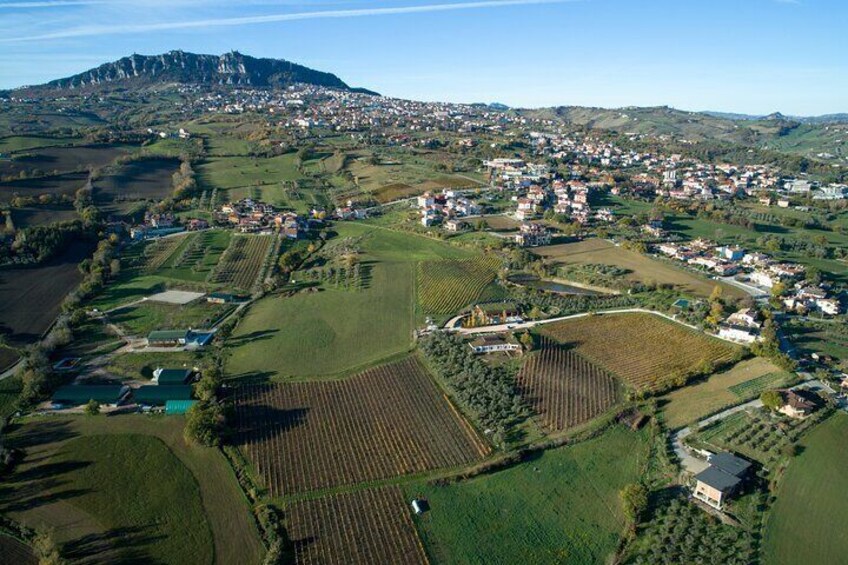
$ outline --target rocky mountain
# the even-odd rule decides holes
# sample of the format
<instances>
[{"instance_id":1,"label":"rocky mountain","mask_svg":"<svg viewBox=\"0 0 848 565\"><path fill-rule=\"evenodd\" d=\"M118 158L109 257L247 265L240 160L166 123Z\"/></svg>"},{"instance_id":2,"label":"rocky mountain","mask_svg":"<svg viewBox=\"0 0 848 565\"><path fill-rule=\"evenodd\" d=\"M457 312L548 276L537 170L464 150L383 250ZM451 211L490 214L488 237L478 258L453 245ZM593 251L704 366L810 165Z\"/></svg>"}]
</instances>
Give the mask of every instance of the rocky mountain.
<instances>
[{"instance_id":1,"label":"rocky mountain","mask_svg":"<svg viewBox=\"0 0 848 565\"><path fill-rule=\"evenodd\" d=\"M334 74L319 71L281 59L257 58L234 52L218 55L197 54L180 51L172 51L164 54L148 56L135 54L72 76L52 81L38 88L57 89L78 89L124 83L128 86L140 86L164 83L182 83L263 87L284 87L294 83L305 83L332 88L376 94L370 91L352 88Z\"/></svg>"}]
</instances>

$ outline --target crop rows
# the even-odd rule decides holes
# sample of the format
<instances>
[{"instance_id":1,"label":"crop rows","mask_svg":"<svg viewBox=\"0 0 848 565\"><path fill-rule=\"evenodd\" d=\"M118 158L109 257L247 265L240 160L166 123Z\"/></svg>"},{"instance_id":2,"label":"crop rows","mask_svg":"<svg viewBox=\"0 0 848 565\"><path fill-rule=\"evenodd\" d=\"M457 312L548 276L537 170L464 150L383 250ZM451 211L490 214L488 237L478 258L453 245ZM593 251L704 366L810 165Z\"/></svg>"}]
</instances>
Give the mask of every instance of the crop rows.
<instances>
[{"instance_id":1,"label":"crop rows","mask_svg":"<svg viewBox=\"0 0 848 565\"><path fill-rule=\"evenodd\" d=\"M158 240L145 247L144 254L145 261L144 270L149 273L153 273L165 264L183 240L183 237L166 237Z\"/></svg>"},{"instance_id":2,"label":"crop rows","mask_svg":"<svg viewBox=\"0 0 848 565\"><path fill-rule=\"evenodd\" d=\"M273 496L278 496L387 478L439 468L469 464L486 455L488 448L454 410L416 359L410 359L374 368L342 381L310 382L275 385L246 385L235 389L237 419L237 442Z\"/></svg>"},{"instance_id":3,"label":"crop rows","mask_svg":"<svg viewBox=\"0 0 848 565\"><path fill-rule=\"evenodd\" d=\"M730 361L738 356L739 348L650 314L619 314L590 316L545 326L544 333L562 343L574 346L579 353L621 378L629 385L637 389L651 389L662 388L707 367Z\"/></svg>"},{"instance_id":4,"label":"crop rows","mask_svg":"<svg viewBox=\"0 0 848 565\"><path fill-rule=\"evenodd\" d=\"M615 377L575 352L555 344L551 340L543 338L542 351L529 357L518 374L517 381L523 397L540 416L545 427L553 431L561 431L591 420L615 405L620 399L620 387Z\"/></svg>"},{"instance_id":5,"label":"crop rows","mask_svg":"<svg viewBox=\"0 0 848 565\"><path fill-rule=\"evenodd\" d=\"M270 236L234 236L229 246L222 256L218 265L211 278L211 282L227 284L246 290L253 286L265 262L270 247L274 242L274 238Z\"/></svg>"},{"instance_id":6,"label":"crop rows","mask_svg":"<svg viewBox=\"0 0 848 565\"><path fill-rule=\"evenodd\" d=\"M419 301L425 313L446 315L455 313L477 300L495 279L499 263L496 257L484 257L459 261L455 260L427 261L418 264L418 283Z\"/></svg>"},{"instance_id":7,"label":"crop rows","mask_svg":"<svg viewBox=\"0 0 848 565\"><path fill-rule=\"evenodd\" d=\"M427 560L410 517L402 492L398 487L384 487L294 503L287 509L288 533L294 546L295 562L299 564L372 564L376 563L425 564Z\"/></svg>"}]
</instances>

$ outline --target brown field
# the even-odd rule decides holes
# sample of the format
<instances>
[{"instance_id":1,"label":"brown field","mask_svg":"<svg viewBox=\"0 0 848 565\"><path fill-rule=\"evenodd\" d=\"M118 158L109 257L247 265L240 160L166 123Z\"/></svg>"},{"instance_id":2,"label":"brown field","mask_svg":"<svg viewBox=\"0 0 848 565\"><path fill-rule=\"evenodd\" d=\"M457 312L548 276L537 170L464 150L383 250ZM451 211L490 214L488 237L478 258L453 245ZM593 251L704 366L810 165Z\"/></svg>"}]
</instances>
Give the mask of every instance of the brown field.
<instances>
[{"instance_id":1,"label":"brown field","mask_svg":"<svg viewBox=\"0 0 848 565\"><path fill-rule=\"evenodd\" d=\"M88 243L79 242L72 245L58 257L40 266L29 268L0 269L0 333L11 333L12 342L23 345L28 344L39 338L50 326L59 312L61 304L67 294L77 286L82 279L82 275L78 269L78 264L90 254L92 248Z\"/></svg>"},{"instance_id":2,"label":"brown field","mask_svg":"<svg viewBox=\"0 0 848 565\"><path fill-rule=\"evenodd\" d=\"M408 358L402 361L374 368L342 381L309 382L280 385L245 385L235 389L237 413L237 442L273 496L279 496L387 478L439 468L469 464L488 454L488 448L459 416L438 389L417 359Z\"/></svg>"},{"instance_id":3,"label":"brown field","mask_svg":"<svg viewBox=\"0 0 848 565\"><path fill-rule=\"evenodd\" d=\"M241 289L248 290L256 283L270 249L275 240L273 236L233 236L230 241L230 245L221 257L220 261L212 276L212 282L229 284Z\"/></svg>"},{"instance_id":4,"label":"brown field","mask_svg":"<svg viewBox=\"0 0 848 565\"><path fill-rule=\"evenodd\" d=\"M135 202L143 200L158 200L169 196L172 191L171 176L179 167L179 161L175 159L157 158L129 162L123 165L117 172L103 177L94 183L96 203L109 211L126 211Z\"/></svg>"},{"instance_id":5,"label":"brown field","mask_svg":"<svg viewBox=\"0 0 848 565\"><path fill-rule=\"evenodd\" d=\"M741 353L740 348L654 315L639 313L588 316L544 326L543 333L564 344L572 345L580 354L621 378L627 384L636 389L660 389L671 385L680 379L699 372L710 366L732 361Z\"/></svg>"},{"instance_id":6,"label":"brown field","mask_svg":"<svg viewBox=\"0 0 848 565\"><path fill-rule=\"evenodd\" d=\"M727 406L735 404L747 399L733 392L741 385L773 374L777 377L784 372L765 358L757 357L740 362L728 370L712 375L705 381L673 391L661 398L666 425L670 428L677 428L713 413ZM785 373L786 377L791 377L790 373ZM755 396L759 391L753 391Z\"/></svg>"},{"instance_id":7,"label":"brown field","mask_svg":"<svg viewBox=\"0 0 848 565\"><path fill-rule=\"evenodd\" d=\"M541 418L544 427L555 432L562 431L593 419L609 409L621 400L621 390L616 378L608 372L593 364L575 352L553 342L544 337L541 351L528 357L517 376L518 385L523 397Z\"/></svg>"},{"instance_id":8,"label":"brown field","mask_svg":"<svg viewBox=\"0 0 848 565\"><path fill-rule=\"evenodd\" d=\"M595 238L573 243L554 245L536 248L534 252L544 258L548 263L571 264L600 264L617 267L628 270L627 279L633 282L665 284L670 284L684 292L703 297L708 297L717 285L722 287L726 296L741 298L747 295L741 289L712 280L705 277L665 263L642 254L624 249L602 239Z\"/></svg>"},{"instance_id":9,"label":"brown field","mask_svg":"<svg viewBox=\"0 0 848 565\"><path fill-rule=\"evenodd\" d=\"M76 191L86 185L88 177L88 173L71 173L62 175L33 179L20 180L0 183L0 203L9 203L15 195L30 197L37 197L44 194L51 194L55 196L64 195L73 197Z\"/></svg>"},{"instance_id":10,"label":"brown field","mask_svg":"<svg viewBox=\"0 0 848 565\"><path fill-rule=\"evenodd\" d=\"M10 565L37 565L39 561L35 556L30 547L14 538L0 534L0 563Z\"/></svg>"},{"instance_id":11,"label":"brown field","mask_svg":"<svg viewBox=\"0 0 848 565\"><path fill-rule=\"evenodd\" d=\"M427 560L410 517L407 503L400 488L393 486L336 495L320 499L293 503L286 511L288 519L288 532L295 549L295 562L299 564L355 564L392 563L410 565L418 563L426 564Z\"/></svg>"},{"instance_id":12,"label":"brown field","mask_svg":"<svg viewBox=\"0 0 848 565\"><path fill-rule=\"evenodd\" d=\"M92 168L99 168L111 163L119 156L127 153L127 149L108 145L91 145L89 146L61 147L50 147L30 150L23 154L19 154L13 159L6 161L0 161L0 176L17 176L22 171L30 173L34 171L44 173L77 171Z\"/></svg>"},{"instance_id":13,"label":"brown field","mask_svg":"<svg viewBox=\"0 0 848 565\"><path fill-rule=\"evenodd\" d=\"M66 205L57 205L17 208L11 209L12 215L12 219L16 229L50 224L58 222L70 221L80 218L71 204Z\"/></svg>"}]
</instances>

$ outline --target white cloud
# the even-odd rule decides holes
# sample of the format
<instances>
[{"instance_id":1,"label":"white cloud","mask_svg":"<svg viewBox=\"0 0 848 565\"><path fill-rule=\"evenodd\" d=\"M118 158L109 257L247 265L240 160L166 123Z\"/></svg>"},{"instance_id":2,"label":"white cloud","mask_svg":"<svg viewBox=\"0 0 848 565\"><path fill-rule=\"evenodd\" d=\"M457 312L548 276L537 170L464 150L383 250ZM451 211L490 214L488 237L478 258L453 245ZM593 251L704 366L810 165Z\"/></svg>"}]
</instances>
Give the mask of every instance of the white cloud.
<instances>
[{"instance_id":1,"label":"white cloud","mask_svg":"<svg viewBox=\"0 0 848 565\"><path fill-rule=\"evenodd\" d=\"M93 25L85 25L46 32L0 39L0 43L15 43L69 38L99 36L121 34L135 34L148 32L217 27L226 27L316 19L333 19L453 11L550 4L561 4L580 0L479 0L471 2L449 3L406 6L332 10L215 18L135 24ZM102 0L82 0L78 4L87 2L93 4ZM43 0L47 2L60 3L64 0ZM67 0L65 4L70 5L74 2Z\"/></svg>"}]
</instances>

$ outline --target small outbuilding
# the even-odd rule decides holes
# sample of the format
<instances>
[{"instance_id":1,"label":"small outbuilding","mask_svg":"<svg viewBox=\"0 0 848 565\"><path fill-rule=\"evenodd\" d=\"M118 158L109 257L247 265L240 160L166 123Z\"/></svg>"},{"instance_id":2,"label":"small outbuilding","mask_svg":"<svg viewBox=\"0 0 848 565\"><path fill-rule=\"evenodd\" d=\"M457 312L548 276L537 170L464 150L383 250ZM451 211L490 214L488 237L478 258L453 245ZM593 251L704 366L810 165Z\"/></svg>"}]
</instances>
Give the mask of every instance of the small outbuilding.
<instances>
[{"instance_id":1,"label":"small outbuilding","mask_svg":"<svg viewBox=\"0 0 848 565\"><path fill-rule=\"evenodd\" d=\"M191 407L198 403L196 400L167 400L165 403L165 415L185 415Z\"/></svg>"}]
</instances>

